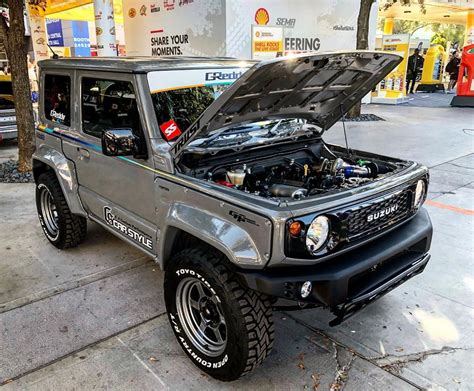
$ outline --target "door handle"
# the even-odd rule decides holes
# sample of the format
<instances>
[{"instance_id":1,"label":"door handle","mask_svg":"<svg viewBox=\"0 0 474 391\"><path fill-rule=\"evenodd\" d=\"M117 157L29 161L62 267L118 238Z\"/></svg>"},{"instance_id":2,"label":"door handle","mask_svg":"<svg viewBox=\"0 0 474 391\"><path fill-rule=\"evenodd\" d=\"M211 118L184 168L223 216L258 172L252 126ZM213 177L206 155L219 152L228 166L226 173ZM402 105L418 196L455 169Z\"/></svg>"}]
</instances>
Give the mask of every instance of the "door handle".
<instances>
[{"instance_id":1,"label":"door handle","mask_svg":"<svg viewBox=\"0 0 474 391\"><path fill-rule=\"evenodd\" d=\"M79 154L79 159L82 160L89 160L90 156L90 152L86 149L82 148L77 148L78 151L80 155Z\"/></svg>"}]
</instances>

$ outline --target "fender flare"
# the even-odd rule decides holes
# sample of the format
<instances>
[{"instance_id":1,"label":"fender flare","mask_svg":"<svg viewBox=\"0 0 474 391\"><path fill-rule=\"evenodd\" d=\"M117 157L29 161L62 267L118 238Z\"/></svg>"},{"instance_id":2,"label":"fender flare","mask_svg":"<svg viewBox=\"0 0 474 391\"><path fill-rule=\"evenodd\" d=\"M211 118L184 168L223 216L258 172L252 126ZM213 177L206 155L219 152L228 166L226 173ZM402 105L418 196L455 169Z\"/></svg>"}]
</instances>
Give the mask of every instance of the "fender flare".
<instances>
[{"instance_id":1,"label":"fender flare","mask_svg":"<svg viewBox=\"0 0 474 391\"><path fill-rule=\"evenodd\" d=\"M42 164L46 165L52 169L55 173L69 207L72 213L86 217L88 216L79 197L77 178L75 174L75 165L65 157L62 153L51 147L44 144L37 149L33 155L33 172L36 182L38 167ZM41 162L39 164L34 162Z\"/></svg>"},{"instance_id":2,"label":"fender flare","mask_svg":"<svg viewBox=\"0 0 474 391\"><path fill-rule=\"evenodd\" d=\"M234 223L204 210L180 203L171 204L166 220L166 225L163 229L160 237L159 254L158 258L163 269L165 268L170 256L175 239L179 231L183 231L199 239L220 251L234 264L248 268L262 268L266 264L268 260L259 250L248 232Z\"/></svg>"}]
</instances>

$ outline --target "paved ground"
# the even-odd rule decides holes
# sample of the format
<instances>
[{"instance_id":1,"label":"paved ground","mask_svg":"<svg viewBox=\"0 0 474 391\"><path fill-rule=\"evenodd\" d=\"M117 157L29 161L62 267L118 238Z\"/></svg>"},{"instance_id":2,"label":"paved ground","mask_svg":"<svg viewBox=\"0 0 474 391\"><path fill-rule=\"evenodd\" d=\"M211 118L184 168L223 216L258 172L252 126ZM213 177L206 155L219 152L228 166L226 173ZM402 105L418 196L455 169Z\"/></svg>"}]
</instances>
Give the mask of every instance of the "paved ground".
<instances>
[{"instance_id":1,"label":"paved ground","mask_svg":"<svg viewBox=\"0 0 474 391\"><path fill-rule=\"evenodd\" d=\"M453 94L448 94L441 91L433 93L419 93L409 94L407 97L407 101L406 105L410 106L425 107L450 107L450 104L454 96Z\"/></svg>"},{"instance_id":2,"label":"paved ground","mask_svg":"<svg viewBox=\"0 0 474 391\"><path fill-rule=\"evenodd\" d=\"M473 211L474 175L473 112L466 109L406 107L369 106L365 110L385 118L386 122L348 123L348 138L352 147L421 161L431 167L431 191L427 205L435 227L431 261L425 272L367 308L337 328L328 328L329 314L319 310L275 314L277 340L274 350L264 365L251 375L230 384L223 384L206 377L192 365L175 341L165 316L162 295L163 274L143 255L93 224L89 224L89 238L80 248L62 252L54 249L43 237L35 214L33 185L0 184L0 383L6 383L4 390L115 389L287 389L406 390L426 388L456 390L472 390L474 367L474 308ZM343 137L339 123L326 137L328 141L342 143ZM0 145L0 158L6 153Z\"/></svg>"}]
</instances>

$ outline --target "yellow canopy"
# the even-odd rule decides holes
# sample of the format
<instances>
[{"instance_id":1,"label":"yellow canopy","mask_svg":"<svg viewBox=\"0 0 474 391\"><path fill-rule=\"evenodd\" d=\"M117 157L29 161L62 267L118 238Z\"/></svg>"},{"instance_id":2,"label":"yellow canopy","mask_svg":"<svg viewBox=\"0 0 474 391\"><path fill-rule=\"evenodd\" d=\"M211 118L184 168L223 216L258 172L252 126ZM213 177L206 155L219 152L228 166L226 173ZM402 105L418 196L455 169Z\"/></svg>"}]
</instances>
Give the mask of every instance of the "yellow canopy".
<instances>
[{"instance_id":1,"label":"yellow canopy","mask_svg":"<svg viewBox=\"0 0 474 391\"><path fill-rule=\"evenodd\" d=\"M34 7L37 11L44 15L49 19L79 20L82 21L94 21L94 17L93 0L45 0L46 5L44 10L38 10L38 7ZM122 0L114 0L114 14L116 23L123 24Z\"/></svg>"}]
</instances>

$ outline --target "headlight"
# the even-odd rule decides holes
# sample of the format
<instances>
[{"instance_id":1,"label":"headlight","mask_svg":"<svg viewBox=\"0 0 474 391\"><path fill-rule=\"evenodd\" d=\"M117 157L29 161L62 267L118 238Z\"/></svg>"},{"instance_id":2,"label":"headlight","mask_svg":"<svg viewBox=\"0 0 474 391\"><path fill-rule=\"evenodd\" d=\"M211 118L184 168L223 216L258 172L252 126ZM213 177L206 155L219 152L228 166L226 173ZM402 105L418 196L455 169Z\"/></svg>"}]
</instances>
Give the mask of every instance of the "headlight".
<instances>
[{"instance_id":1,"label":"headlight","mask_svg":"<svg viewBox=\"0 0 474 391\"><path fill-rule=\"evenodd\" d=\"M314 253L321 249L325 243L329 235L330 225L329 219L325 216L317 216L312 222L307 231L306 238L306 245L308 250L312 253Z\"/></svg>"},{"instance_id":2,"label":"headlight","mask_svg":"<svg viewBox=\"0 0 474 391\"><path fill-rule=\"evenodd\" d=\"M414 206L415 208L419 208L420 207L425 194L425 192L426 186L424 181L423 180L419 180L417 183L415 192L414 201Z\"/></svg>"}]
</instances>

